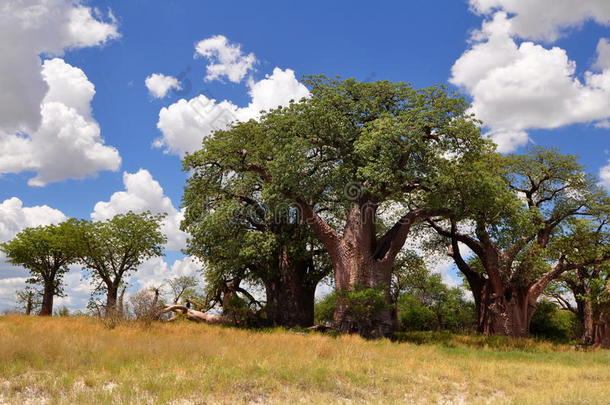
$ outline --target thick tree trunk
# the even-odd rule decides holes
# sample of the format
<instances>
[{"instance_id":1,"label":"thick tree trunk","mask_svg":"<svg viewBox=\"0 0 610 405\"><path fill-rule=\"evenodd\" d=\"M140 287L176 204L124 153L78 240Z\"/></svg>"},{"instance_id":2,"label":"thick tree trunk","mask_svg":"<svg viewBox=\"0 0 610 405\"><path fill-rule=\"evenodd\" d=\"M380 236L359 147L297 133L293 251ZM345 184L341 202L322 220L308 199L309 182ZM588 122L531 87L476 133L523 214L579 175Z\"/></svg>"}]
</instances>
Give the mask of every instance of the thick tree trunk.
<instances>
[{"instance_id":1,"label":"thick tree trunk","mask_svg":"<svg viewBox=\"0 0 610 405\"><path fill-rule=\"evenodd\" d=\"M55 292L55 288L54 281L45 282L43 293L43 297L41 307L39 314L41 316L51 316L53 311L53 304Z\"/></svg>"},{"instance_id":2,"label":"thick tree trunk","mask_svg":"<svg viewBox=\"0 0 610 405\"><path fill-rule=\"evenodd\" d=\"M333 319L335 328L345 333L357 333L365 337L372 338L386 337L391 335L395 327L395 322L392 312L392 304L390 295L391 271L391 264L386 262L379 262L371 258L366 259L358 252L354 252L350 255L344 256L341 265L335 266L335 276L337 292L337 303ZM372 295L373 302L355 302L352 293L367 289L376 290L381 296L381 302L377 302L376 296Z\"/></svg>"},{"instance_id":3,"label":"thick tree trunk","mask_svg":"<svg viewBox=\"0 0 610 405\"><path fill-rule=\"evenodd\" d=\"M279 253L277 277L266 282L266 304L265 311L269 320L273 325L291 327L308 327L314 324L314 303L315 289L319 280L308 279L308 270L313 273L313 259L292 259L286 247Z\"/></svg>"},{"instance_id":4,"label":"thick tree trunk","mask_svg":"<svg viewBox=\"0 0 610 405\"><path fill-rule=\"evenodd\" d=\"M298 202L304 218L311 226L326 248L332 264L337 294L337 301L334 317L334 328L346 333L358 333L365 337L374 338L391 336L396 325L392 315L392 302L390 291L392 266L398 253L404 245L413 225L437 213L422 209L410 211L402 217L379 240L376 234L377 218L377 204L365 194L352 204L347 216L343 233L339 235L332 227L315 213L312 207L301 201ZM381 296L381 303L357 303L353 301L355 291L375 289ZM376 294L368 294L369 297Z\"/></svg>"},{"instance_id":5,"label":"thick tree trunk","mask_svg":"<svg viewBox=\"0 0 610 405\"><path fill-rule=\"evenodd\" d=\"M503 294L495 294L491 289L490 283L486 283L481 287L482 291L474 295L477 308L478 318L477 331L485 335L500 335L514 337L525 337L529 336L529 332L531 320L536 308L536 301L538 297L534 297L526 288L521 288L509 286L505 286ZM476 299L477 296L481 298Z\"/></svg>"}]
</instances>

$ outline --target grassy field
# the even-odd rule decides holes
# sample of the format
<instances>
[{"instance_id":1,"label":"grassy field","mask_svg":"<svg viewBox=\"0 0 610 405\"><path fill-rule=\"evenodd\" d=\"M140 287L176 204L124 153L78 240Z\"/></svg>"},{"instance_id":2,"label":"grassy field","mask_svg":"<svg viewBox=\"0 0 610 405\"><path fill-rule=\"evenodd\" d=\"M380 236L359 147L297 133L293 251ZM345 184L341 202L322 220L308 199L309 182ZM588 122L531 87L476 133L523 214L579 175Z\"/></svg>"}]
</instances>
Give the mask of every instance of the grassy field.
<instances>
[{"instance_id":1,"label":"grassy field","mask_svg":"<svg viewBox=\"0 0 610 405\"><path fill-rule=\"evenodd\" d=\"M462 337L447 339L439 345L366 341L354 336L333 337L301 334L281 331L257 332L183 323L143 325L127 324L109 329L95 319L70 317L46 319L32 317L0 316L0 404L123 404L130 403L153 404L325 403L490 404L610 404L610 351L579 352L567 347L519 341L502 350L498 340Z\"/></svg>"}]
</instances>

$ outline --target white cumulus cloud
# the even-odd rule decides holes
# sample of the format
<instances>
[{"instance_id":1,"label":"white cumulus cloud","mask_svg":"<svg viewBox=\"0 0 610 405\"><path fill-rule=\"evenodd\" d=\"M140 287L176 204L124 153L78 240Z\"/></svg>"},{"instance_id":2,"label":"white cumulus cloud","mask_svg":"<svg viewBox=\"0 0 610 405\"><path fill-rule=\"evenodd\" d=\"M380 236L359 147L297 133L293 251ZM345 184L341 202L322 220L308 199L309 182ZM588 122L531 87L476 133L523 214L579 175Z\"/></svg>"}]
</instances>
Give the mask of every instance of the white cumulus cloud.
<instances>
[{"instance_id":1,"label":"white cumulus cloud","mask_svg":"<svg viewBox=\"0 0 610 405\"><path fill-rule=\"evenodd\" d=\"M118 191L111 196L109 201L101 201L96 204L90 218L99 221L111 218L117 214L132 211L138 213L149 211L153 213L163 213L168 214L163 222L161 231L168 237L166 248L170 250L178 250L185 247L187 235L179 229L184 213L175 208L170 199L165 195L162 187L147 170L141 169L135 173L123 173L123 181L126 191Z\"/></svg>"},{"instance_id":2,"label":"white cumulus cloud","mask_svg":"<svg viewBox=\"0 0 610 405\"><path fill-rule=\"evenodd\" d=\"M216 130L227 128L231 123L237 120L243 121L259 118L261 110L268 110L286 105L292 100L297 101L309 95L308 89L296 79L294 71L287 69L283 70L276 67L272 74L259 81L249 83L250 103L245 107L239 107L229 101L225 100L218 102L201 94L189 100L182 99L171 105L161 109L157 126L163 135L153 144L158 147L165 147L168 152L180 155L200 149L202 140Z\"/></svg>"},{"instance_id":3,"label":"white cumulus cloud","mask_svg":"<svg viewBox=\"0 0 610 405\"><path fill-rule=\"evenodd\" d=\"M203 267L202 263L193 256L188 256L181 260L176 260L171 266L162 258L152 258L143 263L133 277L140 289L150 287L157 287L164 284L167 279L184 276L197 276Z\"/></svg>"},{"instance_id":4,"label":"white cumulus cloud","mask_svg":"<svg viewBox=\"0 0 610 405\"><path fill-rule=\"evenodd\" d=\"M581 80L576 73L576 64L568 56L566 51L558 47L548 48L530 41L516 42L515 35L531 36L522 33L523 28L515 28L519 14L509 6L508 10L518 14L511 17L504 11L498 11L483 23L482 29L473 33L471 46L454 64L450 81L472 95L472 112L487 126L490 136L498 143L500 152L509 152L528 142L527 129L553 129L576 123L600 122L610 118L610 69L605 69L598 73L587 71ZM506 2L480 1L474 4L483 12L490 12ZM597 65L603 68L606 48L605 43L598 47L599 55Z\"/></svg>"},{"instance_id":5,"label":"white cumulus cloud","mask_svg":"<svg viewBox=\"0 0 610 405\"><path fill-rule=\"evenodd\" d=\"M65 215L60 211L45 205L41 206L24 207L22 201L16 197L12 197L0 203L0 243L5 242L11 239L18 233L25 228L52 224L61 222L67 219Z\"/></svg>"},{"instance_id":6,"label":"white cumulus cloud","mask_svg":"<svg viewBox=\"0 0 610 405\"><path fill-rule=\"evenodd\" d=\"M106 19L97 11L72 0L3 0L0 4L0 32L2 57L0 61L0 133L30 132L37 129L42 119L40 106L49 86L43 79L40 54L61 56L65 50L102 45L108 41L119 37L117 24L111 14Z\"/></svg>"},{"instance_id":7,"label":"white cumulus cloud","mask_svg":"<svg viewBox=\"0 0 610 405\"><path fill-rule=\"evenodd\" d=\"M44 61L41 74L49 88L40 106L42 120L38 129L28 134L23 133L9 134L0 132L0 174L34 171L38 174L27 182L33 186L43 186L49 183L71 178L83 178L94 174L102 170L117 170L122 161L116 148L104 145L99 125L91 115L91 102L96 90L82 70L68 64L59 58Z\"/></svg>"},{"instance_id":8,"label":"white cumulus cloud","mask_svg":"<svg viewBox=\"0 0 610 405\"><path fill-rule=\"evenodd\" d=\"M180 90L181 86L179 81L177 78L157 73L155 73L145 78L145 84L151 95L155 98L164 98L168 93L172 89L176 90Z\"/></svg>"},{"instance_id":9,"label":"white cumulus cloud","mask_svg":"<svg viewBox=\"0 0 610 405\"><path fill-rule=\"evenodd\" d=\"M254 67L254 65L257 61L254 53L244 54L241 49L241 45L232 43L224 36L217 35L212 37L202 40L196 44L196 56L200 56L208 58L211 62L207 67L207 74L205 79L209 81L219 79L225 77L230 81L236 83L240 82Z\"/></svg>"},{"instance_id":10,"label":"white cumulus cloud","mask_svg":"<svg viewBox=\"0 0 610 405\"><path fill-rule=\"evenodd\" d=\"M485 15L490 15L497 11L504 11L514 16L510 33L526 39L554 41L564 34L566 29L580 26L588 19L604 25L610 25L610 3L606 0L470 0L471 6L475 12Z\"/></svg>"}]
</instances>

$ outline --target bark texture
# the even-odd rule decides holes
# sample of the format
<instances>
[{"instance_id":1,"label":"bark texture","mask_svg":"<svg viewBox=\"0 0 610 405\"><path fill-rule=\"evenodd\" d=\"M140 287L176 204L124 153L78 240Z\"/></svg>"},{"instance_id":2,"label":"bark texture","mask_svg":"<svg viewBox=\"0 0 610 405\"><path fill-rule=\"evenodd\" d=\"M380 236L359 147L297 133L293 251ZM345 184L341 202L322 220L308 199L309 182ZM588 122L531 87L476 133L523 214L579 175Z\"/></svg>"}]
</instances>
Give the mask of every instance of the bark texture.
<instances>
[{"instance_id":1,"label":"bark texture","mask_svg":"<svg viewBox=\"0 0 610 405\"><path fill-rule=\"evenodd\" d=\"M332 264L337 295L337 303L334 315L334 328L345 333L356 333L369 338L387 337L393 333L396 324L392 312L392 303L390 293L392 266L398 253L404 245L412 225L433 214L425 210L412 210L404 216L382 236L378 239L376 231L376 218L378 206L374 200L365 195L353 202L345 220L345 225L341 236L308 205L299 201L300 208L304 218L311 226L327 249ZM381 292L384 296L385 305L376 307L368 313L363 314L359 311L354 311L353 303L341 298L361 289L373 289Z\"/></svg>"}]
</instances>

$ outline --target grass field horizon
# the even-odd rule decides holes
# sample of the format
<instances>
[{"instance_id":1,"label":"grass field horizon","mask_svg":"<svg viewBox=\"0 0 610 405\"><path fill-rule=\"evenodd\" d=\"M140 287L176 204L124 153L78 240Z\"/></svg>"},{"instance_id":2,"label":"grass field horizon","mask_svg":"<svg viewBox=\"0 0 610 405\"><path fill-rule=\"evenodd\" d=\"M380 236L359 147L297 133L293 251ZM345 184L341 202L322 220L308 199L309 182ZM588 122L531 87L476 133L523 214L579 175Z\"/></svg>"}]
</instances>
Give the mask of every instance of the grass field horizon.
<instances>
[{"instance_id":1,"label":"grass field horizon","mask_svg":"<svg viewBox=\"0 0 610 405\"><path fill-rule=\"evenodd\" d=\"M435 345L391 342L387 340L368 341L356 336L335 337L279 330L253 331L180 322L169 324L155 323L149 327L134 323L126 323L109 330L99 319L84 317L61 317L45 318L11 315L0 317L0 404L111 404L131 403L154 404L315 403L512 404L607 404L610 384L610 351L598 350L583 352L569 346L562 346L519 339L512 344L495 345L481 337L456 336L449 341Z\"/></svg>"}]
</instances>

